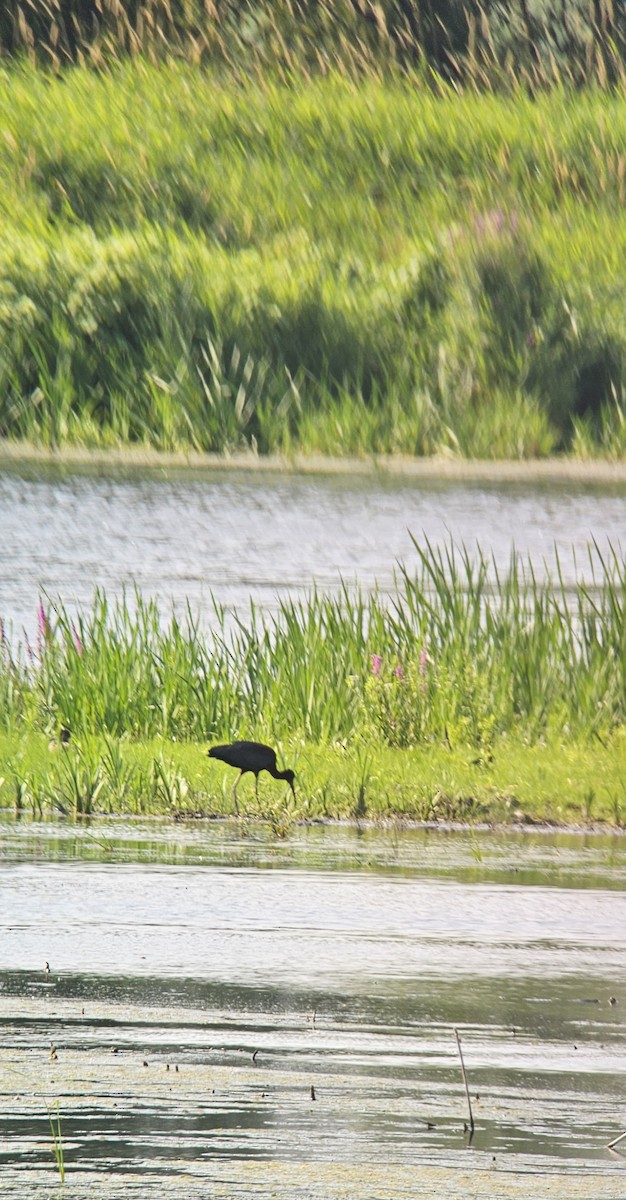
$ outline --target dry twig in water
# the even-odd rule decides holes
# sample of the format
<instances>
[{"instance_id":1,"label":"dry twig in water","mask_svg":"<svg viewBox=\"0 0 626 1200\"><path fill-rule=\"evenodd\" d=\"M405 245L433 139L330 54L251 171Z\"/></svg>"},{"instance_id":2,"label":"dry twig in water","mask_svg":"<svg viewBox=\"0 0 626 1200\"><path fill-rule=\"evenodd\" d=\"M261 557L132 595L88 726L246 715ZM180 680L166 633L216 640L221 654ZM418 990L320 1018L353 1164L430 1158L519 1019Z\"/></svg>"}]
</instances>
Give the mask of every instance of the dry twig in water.
<instances>
[{"instance_id":1,"label":"dry twig in water","mask_svg":"<svg viewBox=\"0 0 626 1200\"><path fill-rule=\"evenodd\" d=\"M470 1139L473 1135L474 1131L474 1120L472 1112L470 1096L468 1082L463 1057L460 1038L457 1030L455 1027L454 1031L460 1058L463 1078L467 1100L469 1113L469 1117Z\"/></svg>"}]
</instances>

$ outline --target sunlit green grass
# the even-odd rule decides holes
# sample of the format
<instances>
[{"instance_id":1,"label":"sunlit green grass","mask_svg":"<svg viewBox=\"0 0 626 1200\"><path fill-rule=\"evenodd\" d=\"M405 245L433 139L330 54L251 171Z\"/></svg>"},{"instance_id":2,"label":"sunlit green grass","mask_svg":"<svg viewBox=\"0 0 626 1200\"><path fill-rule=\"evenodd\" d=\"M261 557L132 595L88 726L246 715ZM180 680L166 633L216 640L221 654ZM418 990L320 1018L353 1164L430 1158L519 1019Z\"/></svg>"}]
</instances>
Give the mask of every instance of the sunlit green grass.
<instances>
[{"instance_id":1,"label":"sunlit green grass","mask_svg":"<svg viewBox=\"0 0 626 1200\"><path fill-rule=\"evenodd\" d=\"M5 794L21 807L60 807L69 814L104 810L146 811L229 811L232 774L204 758L209 743L244 737L272 742L302 781L299 816L382 816L385 812L451 819L528 809L533 812L603 814L621 822L626 714L625 566L620 554L590 545L578 584L566 586L558 564L554 578L538 579L531 564L512 557L509 572L498 573L489 558L452 546L419 549L416 573L400 570L392 597L311 594L301 602L283 601L275 617L253 609L235 623L216 608L212 632L202 632L193 617L167 619L153 603L134 595L112 604L99 592L90 611L73 620L61 606L39 604L37 644L15 645L5 638L0 659L0 728L4 729ZM292 811L279 786L267 783L263 795L283 815ZM67 747L60 740L63 728L71 730Z\"/></svg>"},{"instance_id":2,"label":"sunlit green grass","mask_svg":"<svg viewBox=\"0 0 626 1200\"><path fill-rule=\"evenodd\" d=\"M532 746L518 739L503 738L494 745L489 761L478 758L472 748L429 744L411 749L392 749L374 741L366 745L317 745L297 740L281 742L281 757L297 769L295 801L285 785L261 774L257 802L252 775L244 777L237 790L240 816L268 820L278 834L287 835L296 821L328 819L383 821L389 819L467 823L547 821L566 824L600 821L619 827L626 826L626 744L622 733L604 746L597 742L552 739ZM0 734L0 808L30 816L64 816L69 819L102 813L167 815L179 819L235 815L231 792L238 773L206 757L208 743L182 744L163 739L113 744L100 739L79 739L65 750L40 734ZM100 785L92 803L89 794Z\"/></svg>"},{"instance_id":3,"label":"sunlit green grass","mask_svg":"<svg viewBox=\"0 0 626 1200\"><path fill-rule=\"evenodd\" d=\"M622 311L626 241L626 102L609 92L555 90L538 98L432 92L414 81L332 78L302 81L296 90L271 81L243 84L184 66L152 66L141 60L106 73L69 69L60 79L17 67L0 72L0 219L0 435L54 444L110 445L137 442L164 448L303 450L353 454L450 451L473 457L534 457L569 448L580 454L622 455L626 441L623 400L624 349Z\"/></svg>"}]
</instances>

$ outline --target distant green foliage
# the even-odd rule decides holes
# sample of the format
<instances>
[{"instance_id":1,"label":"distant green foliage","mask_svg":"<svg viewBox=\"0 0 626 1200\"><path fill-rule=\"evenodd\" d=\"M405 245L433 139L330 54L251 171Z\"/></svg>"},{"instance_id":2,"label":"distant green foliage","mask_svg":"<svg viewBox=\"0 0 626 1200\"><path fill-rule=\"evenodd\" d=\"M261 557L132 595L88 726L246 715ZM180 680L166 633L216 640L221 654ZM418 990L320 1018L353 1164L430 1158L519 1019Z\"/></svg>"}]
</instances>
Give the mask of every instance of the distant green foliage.
<instances>
[{"instance_id":1,"label":"distant green foliage","mask_svg":"<svg viewBox=\"0 0 626 1200\"><path fill-rule=\"evenodd\" d=\"M0 248L0 437L92 445L147 443L161 448L309 450L355 454L452 450L464 455L530 457L572 447L583 454L623 454L626 442L622 305L626 236L626 104L615 95L554 93L539 99L444 94L365 79L356 88L335 77L294 91L275 85L225 85L185 66L151 67L141 62L102 76L76 70L57 80L29 70L0 73L0 207L7 232Z\"/></svg>"},{"instance_id":2,"label":"distant green foliage","mask_svg":"<svg viewBox=\"0 0 626 1200\"><path fill-rule=\"evenodd\" d=\"M143 443L162 448L308 450L344 454L450 451L470 456L533 457L559 450L622 455L626 446L624 295L626 163L626 104L617 94L556 91L536 98L459 95L393 81L328 79L306 82L297 91L275 83L236 85L187 66L151 66L141 60L100 75L82 68L56 78L26 68L0 71L0 211L6 232L0 247L0 437L92 445Z\"/></svg>"}]
</instances>

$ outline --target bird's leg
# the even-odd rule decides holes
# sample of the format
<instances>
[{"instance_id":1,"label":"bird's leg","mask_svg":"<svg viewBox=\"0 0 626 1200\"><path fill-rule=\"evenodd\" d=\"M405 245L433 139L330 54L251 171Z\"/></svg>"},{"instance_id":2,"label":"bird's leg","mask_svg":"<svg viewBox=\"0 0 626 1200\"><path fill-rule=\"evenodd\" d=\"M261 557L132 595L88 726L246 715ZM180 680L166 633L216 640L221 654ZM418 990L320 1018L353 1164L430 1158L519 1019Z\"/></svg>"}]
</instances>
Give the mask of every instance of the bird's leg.
<instances>
[{"instance_id":1,"label":"bird's leg","mask_svg":"<svg viewBox=\"0 0 626 1200\"><path fill-rule=\"evenodd\" d=\"M234 785L233 792L233 796L235 812L235 815L239 815L238 803L237 798L237 788L243 773L241 770L237 778Z\"/></svg>"},{"instance_id":2,"label":"bird's leg","mask_svg":"<svg viewBox=\"0 0 626 1200\"><path fill-rule=\"evenodd\" d=\"M255 777L255 790L257 802L257 805L259 801L258 782L258 774L256 774Z\"/></svg>"}]
</instances>

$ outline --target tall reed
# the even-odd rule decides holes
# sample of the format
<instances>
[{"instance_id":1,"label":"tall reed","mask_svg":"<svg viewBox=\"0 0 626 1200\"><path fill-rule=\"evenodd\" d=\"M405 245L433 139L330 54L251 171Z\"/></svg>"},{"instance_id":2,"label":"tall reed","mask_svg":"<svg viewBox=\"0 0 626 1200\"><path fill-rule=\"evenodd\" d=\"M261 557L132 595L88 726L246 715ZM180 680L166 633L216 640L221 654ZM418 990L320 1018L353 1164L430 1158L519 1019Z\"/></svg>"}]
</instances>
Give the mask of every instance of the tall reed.
<instances>
[{"instance_id":1,"label":"tall reed","mask_svg":"<svg viewBox=\"0 0 626 1200\"><path fill-rule=\"evenodd\" d=\"M67 725L75 735L205 741L215 737L301 738L314 743L374 739L390 745L410 746L433 740L474 747L483 753L502 735L533 742L548 736L608 738L626 723L626 636L624 629L626 566L617 549L588 548L588 569L574 586L567 586L558 560L554 578L538 578L532 564L512 555L509 571L500 573L487 555L449 544L442 548L416 544L417 569L401 568L390 600L344 589L338 597L313 592L303 601L284 601L273 617L254 608L234 622L216 605L210 631L201 630L198 614L166 619L154 603L136 594L111 603L103 592L96 593L92 609L74 622L61 604L41 606L39 646L12 650L5 639L0 665L0 726L9 731L27 724L53 732ZM100 781L84 757L75 788L86 805Z\"/></svg>"},{"instance_id":2,"label":"tall reed","mask_svg":"<svg viewBox=\"0 0 626 1200\"><path fill-rule=\"evenodd\" d=\"M101 69L120 58L141 56L150 61L173 57L196 64L207 63L232 76L271 73L291 80L336 70L350 77L405 71L429 78L433 87L440 76L462 87L511 89L522 86L534 89L593 81L607 87L622 79L626 28L621 7L611 2L582 4L575 0L560 0L558 11L549 3L515 4L510 0L486 0L478 7L470 1L453 5L443 0L288 0L230 0L227 5L191 0L126 0L123 4L97 0L55 0L39 5L20 1L0 11L0 52L26 56L57 71L73 63L88 63Z\"/></svg>"}]
</instances>

